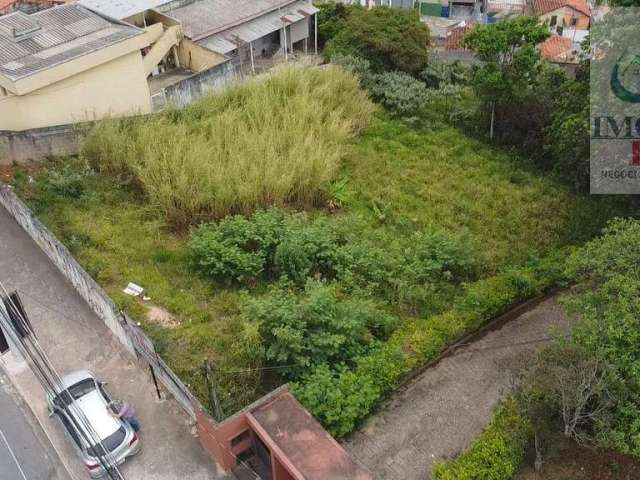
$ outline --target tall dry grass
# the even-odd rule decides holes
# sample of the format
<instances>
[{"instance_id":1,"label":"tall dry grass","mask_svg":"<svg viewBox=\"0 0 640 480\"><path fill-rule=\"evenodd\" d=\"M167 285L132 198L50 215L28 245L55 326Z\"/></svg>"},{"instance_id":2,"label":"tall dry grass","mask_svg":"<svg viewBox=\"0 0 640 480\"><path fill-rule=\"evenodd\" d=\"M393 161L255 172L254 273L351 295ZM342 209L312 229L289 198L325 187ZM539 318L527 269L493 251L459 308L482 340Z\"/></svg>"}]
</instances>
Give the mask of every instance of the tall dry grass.
<instances>
[{"instance_id":1,"label":"tall dry grass","mask_svg":"<svg viewBox=\"0 0 640 480\"><path fill-rule=\"evenodd\" d=\"M170 110L152 118L101 121L89 132L82 151L93 167L103 172L130 176L147 196L151 204L162 210L169 224L176 228L183 228L200 219L217 219L231 213L246 213L260 207L278 205L306 206L323 200L322 186L335 177L350 139L367 125L374 107L351 74L337 68L314 68L283 67L266 76L258 77L217 94L213 94L182 110Z\"/></svg>"}]
</instances>

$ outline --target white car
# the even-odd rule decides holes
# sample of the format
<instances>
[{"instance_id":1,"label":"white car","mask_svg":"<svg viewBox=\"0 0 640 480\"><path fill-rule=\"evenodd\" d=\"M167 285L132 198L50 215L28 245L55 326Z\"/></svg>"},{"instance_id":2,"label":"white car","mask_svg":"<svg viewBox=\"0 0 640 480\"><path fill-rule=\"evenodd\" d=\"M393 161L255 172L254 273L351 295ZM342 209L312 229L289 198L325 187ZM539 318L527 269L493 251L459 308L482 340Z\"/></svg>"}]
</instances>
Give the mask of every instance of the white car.
<instances>
[{"instance_id":1,"label":"white car","mask_svg":"<svg viewBox=\"0 0 640 480\"><path fill-rule=\"evenodd\" d=\"M58 390L56 395L48 395L47 400L50 416L55 415L60 420L88 471L91 478L100 478L108 474L98 456L104 456L102 445L112 464L121 465L129 457L139 452L141 447L139 436L127 422L123 421L109 412L111 399L104 388L105 384L98 381L91 372L84 370L66 375L62 380L63 389ZM82 416L87 420L101 441L94 440L96 435L90 434ZM70 395L75 400L75 404L82 411L83 415L79 415L74 408L69 408L71 401Z\"/></svg>"}]
</instances>

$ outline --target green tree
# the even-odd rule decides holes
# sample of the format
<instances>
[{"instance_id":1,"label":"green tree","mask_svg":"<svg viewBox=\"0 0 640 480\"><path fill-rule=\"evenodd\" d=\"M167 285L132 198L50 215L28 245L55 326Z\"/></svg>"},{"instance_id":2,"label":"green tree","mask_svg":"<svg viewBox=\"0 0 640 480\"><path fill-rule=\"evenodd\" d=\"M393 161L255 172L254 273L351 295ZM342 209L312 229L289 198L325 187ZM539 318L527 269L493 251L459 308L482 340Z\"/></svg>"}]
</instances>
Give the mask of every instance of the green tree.
<instances>
[{"instance_id":1,"label":"green tree","mask_svg":"<svg viewBox=\"0 0 640 480\"><path fill-rule=\"evenodd\" d=\"M318 27L318 39L320 47L324 47L329 40L336 36L336 35L342 28L342 23L348 16L350 12L350 9L348 5L331 1L317 5L320 11L318 16L319 20Z\"/></svg>"},{"instance_id":2,"label":"green tree","mask_svg":"<svg viewBox=\"0 0 640 480\"><path fill-rule=\"evenodd\" d=\"M520 17L513 20L482 26L467 34L465 38L465 44L472 49L483 63L475 67L472 76L472 84L477 94L491 113L490 124L490 138L493 139L495 125L500 123L497 119L502 109L519 100L530 91L535 81L541 65L540 58L536 45L546 39L549 35L548 29L539 24L537 17Z\"/></svg>"},{"instance_id":3,"label":"green tree","mask_svg":"<svg viewBox=\"0 0 640 480\"><path fill-rule=\"evenodd\" d=\"M369 61L373 71L378 73L396 70L417 76L427 67L430 38L429 28L421 22L417 12L397 9L383 8L366 9L356 6L350 6L346 16L336 14L328 24L330 29L328 36L333 36L326 42L325 55L330 59L335 55L351 55L363 58ZM329 7L336 11L340 11L335 7Z\"/></svg>"},{"instance_id":4,"label":"green tree","mask_svg":"<svg viewBox=\"0 0 640 480\"><path fill-rule=\"evenodd\" d=\"M619 219L612 222L601 236L575 252L568 261L569 275L581 281L581 287L573 292L566 301L570 313L577 315L581 320L574 330L574 342L611 365L622 384L609 421L596 424L596 438L600 444L640 458L640 272L638 260L640 256L640 221L631 219L623 220Z\"/></svg>"}]
</instances>

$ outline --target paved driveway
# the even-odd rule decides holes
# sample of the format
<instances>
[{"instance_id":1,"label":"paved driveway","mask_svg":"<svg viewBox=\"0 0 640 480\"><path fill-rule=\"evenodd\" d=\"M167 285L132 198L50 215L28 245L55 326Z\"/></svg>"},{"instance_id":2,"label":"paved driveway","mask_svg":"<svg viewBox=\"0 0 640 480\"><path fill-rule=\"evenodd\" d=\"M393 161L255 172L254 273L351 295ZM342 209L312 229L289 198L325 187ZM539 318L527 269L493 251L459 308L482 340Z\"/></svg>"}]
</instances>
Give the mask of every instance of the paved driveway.
<instances>
[{"instance_id":1,"label":"paved driveway","mask_svg":"<svg viewBox=\"0 0 640 480\"><path fill-rule=\"evenodd\" d=\"M54 365L62 375L78 369L90 369L102 380L108 382L108 391L116 398L125 399L135 405L142 424L142 453L128 461L122 468L128 480L214 480L226 477L203 450L194 434L191 422L173 399L158 400L147 368L132 358L55 267L7 212L0 205L0 279L7 288L19 290L39 340ZM10 375L12 381L38 418L66 467L75 479L87 478L87 474L56 419L48 417L42 388L22 360L10 352L0 357L0 364Z\"/></svg>"},{"instance_id":2,"label":"paved driveway","mask_svg":"<svg viewBox=\"0 0 640 480\"><path fill-rule=\"evenodd\" d=\"M559 332L566 332L570 320L563 313L555 298L550 298L497 330L491 331L479 340L428 369L399 391L343 445L381 480L423 480L431 478L432 465L436 461L451 458L468 447L476 436L480 434L491 418L494 407L509 391L512 377L508 367L547 343L537 341Z\"/></svg>"}]
</instances>

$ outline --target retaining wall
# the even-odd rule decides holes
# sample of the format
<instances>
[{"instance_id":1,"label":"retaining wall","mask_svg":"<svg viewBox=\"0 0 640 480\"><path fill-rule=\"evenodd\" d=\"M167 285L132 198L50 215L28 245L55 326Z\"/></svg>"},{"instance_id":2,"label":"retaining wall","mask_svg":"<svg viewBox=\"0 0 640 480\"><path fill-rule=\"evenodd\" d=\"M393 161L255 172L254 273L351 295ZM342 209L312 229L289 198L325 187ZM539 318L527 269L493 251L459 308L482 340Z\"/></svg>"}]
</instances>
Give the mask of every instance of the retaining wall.
<instances>
[{"instance_id":1,"label":"retaining wall","mask_svg":"<svg viewBox=\"0 0 640 480\"><path fill-rule=\"evenodd\" d=\"M152 108L154 112L161 110L168 104L174 105L180 108L189 105L211 91L222 88L236 80L236 69L232 62L228 61L227 62L217 65L209 69L195 74L177 83L167 87L152 95Z\"/></svg>"},{"instance_id":2,"label":"retaining wall","mask_svg":"<svg viewBox=\"0 0 640 480\"><path fill-rule=\"evenodd\" d=\"M74 125L64 125L16 132L12 131L0 131L0 165L9 165L17 163L25 163L29 161L36 161L55 156L76 155L79 149L78 133Z\"/></svg>"}]
</instances>

